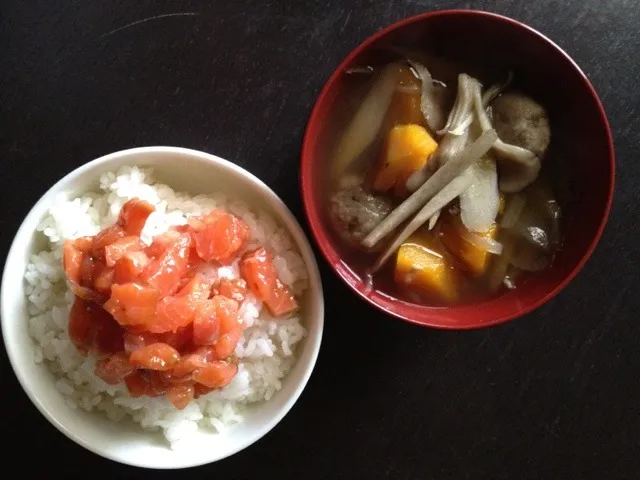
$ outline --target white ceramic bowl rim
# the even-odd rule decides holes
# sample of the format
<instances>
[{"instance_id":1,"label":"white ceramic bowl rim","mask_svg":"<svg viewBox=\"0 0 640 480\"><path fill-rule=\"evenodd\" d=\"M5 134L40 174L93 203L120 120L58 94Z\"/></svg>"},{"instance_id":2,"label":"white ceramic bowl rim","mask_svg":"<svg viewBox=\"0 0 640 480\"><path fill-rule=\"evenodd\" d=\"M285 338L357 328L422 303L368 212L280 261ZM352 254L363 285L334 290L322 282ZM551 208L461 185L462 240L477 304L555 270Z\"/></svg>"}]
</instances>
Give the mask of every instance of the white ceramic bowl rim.
<instances>
[{"instance_id":1,"label":"white ceramic bowl rim","mask_svg":"<svg viewBox=\"0 0 640 480\"><path fill-rule=\"evenodd\" d=\"M26 216L11 245L3 272L0 296L0 313L5 347L14 372L25 392L41 413L66 436L94 453L115 461L139 467L172 469L196 466L220 460L249 446L269 432L286 414L298 399L308 381L318 356L324 326L324 305L322 287L317 263L307 237L290 210L270 188L255 176L235 164L211 154L180 147L153 146L127 149L104 156L83 165L66 175L45 193ZM53 380L53 376L48 371L36 373L38 365L20 362L20 352L25 346L16 340L21 327L16 325L15 318L25 319L23 283L24 267L36 226L45 215L52 199L57 193L69 190L83 178L92 176L98 170L109 171L123 165L137 165L140 158L154 156L167 157L179 157L188 162L207 164L201 168L209 168L250 187L268 206L276 220L289 232L306 265L309 277L309 289L306 296L309 307L305 311L305 321L309 334L298 354L296 364L283 380L283 388L269 401L260 404L254 408L269 410L269 417L256 428L239 434L232 433L225 439L226 433L211 436L213 443L224 442L224 449L212 448L194 455L184 455L181 450L171 451L166 445L148 447L157 453L145 455L146 450L134 450L135 456L126 446L101 445L89 439L89 424L81 429L68 427L69 420L51 411L53 394L61 401L58 391L38 394L34 392L35 384L47 375ZM83 412L79 414L104 417L103 413L93 414ZM135 426L141 435L152 435ZM80 411L68 409L71 416ZM142 164L154 165L142 159ZM26 320L22 331L27 330ZM107 419L98 420L104 425Z\"/></svg>"}]
</instances>

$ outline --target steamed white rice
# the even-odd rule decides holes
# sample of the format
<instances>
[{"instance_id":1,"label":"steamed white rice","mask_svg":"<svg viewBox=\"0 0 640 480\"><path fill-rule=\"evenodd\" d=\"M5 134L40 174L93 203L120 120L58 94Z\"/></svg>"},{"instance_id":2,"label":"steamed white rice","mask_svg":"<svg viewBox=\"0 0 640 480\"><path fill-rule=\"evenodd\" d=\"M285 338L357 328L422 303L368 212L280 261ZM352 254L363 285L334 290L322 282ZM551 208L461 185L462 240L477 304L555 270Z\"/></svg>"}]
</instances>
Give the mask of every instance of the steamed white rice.
<instances>
[{"instance_id":1,"label":"steamed white rice","mask_svg":"<svg viewBox=\"0 0 640 480\"><path fill-rule=\"evenodd\" d=\"M132 167L125 167L116 172L103 175L100 180L100 190L76 198L60 195L38 228L46 238L48 247L32 257L25 273L26 291L28 298L29 332L34 341L34 362L45 364L57 378L56 387L70 408L102 411L110 420L119 421L129 416L145 429L162 431L172 448L176 448L199 428L220 432L242 420L244 408L251 403L269 400L281 387L281 381L294 364L296 346L306 334L298 316L274 320L255 297L250 294L240 307L240 317L246 328L234 352L240 359L238 374L227 387L194 400L182 411L177 410L164 398L130 398L124 385L110 386L94 375L95 358L81 357L67 335L67 326L73 295L67 288L62 263L62 245L64 240L94 234L114 223L123 204L135 196L154 204L157 210L149 218L142 234L143 241L147 241L170 226L185 223L188 216L207 213L214 208L223 208L242 218L250 226L252 234L248 247L265 246L272 254L281 279L298 297L307 287L307 273L303 262L286 231L264 212L250 210L242 201L228 199L221 194L191 196L173 191L170 187L155 182L151 171ZM239 277L238 262L217 270L218 277Z\"/></svg>"}]
</instances>

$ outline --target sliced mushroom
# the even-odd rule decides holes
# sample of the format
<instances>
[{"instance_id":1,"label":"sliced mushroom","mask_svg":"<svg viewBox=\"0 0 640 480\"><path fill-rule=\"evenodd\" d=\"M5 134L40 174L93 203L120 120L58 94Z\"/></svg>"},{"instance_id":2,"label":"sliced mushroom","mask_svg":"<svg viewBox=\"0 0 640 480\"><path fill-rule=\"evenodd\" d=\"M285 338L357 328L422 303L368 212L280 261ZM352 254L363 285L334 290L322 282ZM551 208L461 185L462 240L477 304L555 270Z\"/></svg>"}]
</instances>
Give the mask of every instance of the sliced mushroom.
<instances>
[{"instance_id":1,"label":"sliced mushroom","mask_svg":"<svg viewBox=\"0 0 640 480\"><path fill-rule=\"evenodd\" d=\"M421 88L421 110L427 124L431 132L436 132L445 126L446 113L447 93L444 86L439 82L435 81L427 68L422 64L416 60L408 59L408 62L415 72L422 83Z\"/></svg>"},{"instance_id":2,"label":"sliced mushroom","mask_svg":"<svg viewBox=\"0 0 640 480\"><path fill-rule=\"evenodd\" d=\"M468 138L468 131L460 135L456 135L448 133L444 136L436 151L426 164L421 168L409 176L406 183L407 191L414 192L432 176L437 169L447 163L447 161L457 155L464 149L467 144Z\"/></svg>"},{"instance_id":3,"label":"sliced mushroom","mask_svg":"<svg viewBox=\"0 0 640 480\"><path fill-rule=\"evenodd\" d=\"M473 106L473 98L472 94L475 88L479 83L475 78L463 73L458 76L458 88L455 102L444 127L436 133L443 135L448 132L457 135L461 135L469 127L463 125L471 113Z\"/></svg>"},{"instance_id":4,"label":"sliced mushroom","mask_svg":"<svg viewBox=\"0 0 640 480\"><path fill-rule=\"evenodd\" d=\"M499 169L499 186L500 190L506 193L515 193L520 191L527 186L534 182L538 175L541 167L540 160L534 153L524 148L506 143L499 138L492 147L492 151L495 155ZM473 92L473 101L475 112L480 126L483 131L493 128L491 122L484 107L480 90L476 88Z\"/></svg>"},{"instance_id":5,"label":"sliced mushroom","mask_svg":"<svg viewBox=\"0 0 640 480\"><path fill-rule=\"evenodd\" d=\"M499 187L502 192L507 193L515 193L519 192L536 180L540 171L541 167L540 159L530 151L517 146L505 143L499 139L496 143L493 148L499 168Z\"/></svg>"},{"instance_id":6,"label":"sliced mushroom","mask_svg":"<svg viewBox=\"0 0 640 480\"><path fill-rule=\"evenodd\" d=\"M468 143L470 120L473 116L473 100L472 93L475 88L479 89L480 85L477 80L464 73L458 76L458 90L454 106L450 113L445 126L438 133L446 132L443 137L438 148L428 163L409 177L406 183L407 190L411 192L415 191L433 175L434 171L446 164L452 158L460 154ZM438 210L429 221L430 229L435 225L440 212Z\"/></svg>"}]
</instances>

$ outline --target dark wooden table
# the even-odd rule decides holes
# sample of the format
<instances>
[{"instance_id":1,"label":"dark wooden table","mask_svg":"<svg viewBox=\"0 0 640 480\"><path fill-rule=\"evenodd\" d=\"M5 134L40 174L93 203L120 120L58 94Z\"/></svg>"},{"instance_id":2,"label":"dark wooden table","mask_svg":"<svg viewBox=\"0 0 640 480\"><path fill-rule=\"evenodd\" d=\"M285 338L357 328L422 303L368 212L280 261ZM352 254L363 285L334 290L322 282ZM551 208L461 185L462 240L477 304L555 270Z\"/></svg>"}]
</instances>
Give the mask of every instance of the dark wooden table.
<instances>
[{"instance_id":1,"label":"dark wooden table","mask_svg":"<svg viewBox=\"0 0 640 480\"><path fill-rule=\"evenodd\" d=\"M512 16L540 30L566 49L592 80L607 110L615 138L618 175L612 215L599 246L586 267L559 297L534 313L502 326L473 332L447 332L418 328L386 317L350 294L320 258L327 303L325 337L317 367L308 387L288 416L269 435L247 450L219 463L179 473L180 478L246 479L255 478L389 478L408 479L637 478L640 474L640 287L638 268L640 257L640 202L639 41L640 7L632 0L441 1L329 0L320 2L256 1L47 0L31 1L5 0L1 5L0 44L0 194L2 201L2 261L20 221L40 195L67 171L103 154L135 146L154 145L184 146L217 154L250 170L276 190L304 223L298 187L298 161L303 130L315 97L338 62L369 34L394 21L431 9L456 7L484 9ZM29 402L11 372L5 355L1 358L2 402L9 450L3 449L4 466L18 466L22 478L43 478L52 474L133 478L151 473L111 463L78 447L52 427ZM176 473L156 472L158 478L175 478Z\"/></svg>"}]
</instances>

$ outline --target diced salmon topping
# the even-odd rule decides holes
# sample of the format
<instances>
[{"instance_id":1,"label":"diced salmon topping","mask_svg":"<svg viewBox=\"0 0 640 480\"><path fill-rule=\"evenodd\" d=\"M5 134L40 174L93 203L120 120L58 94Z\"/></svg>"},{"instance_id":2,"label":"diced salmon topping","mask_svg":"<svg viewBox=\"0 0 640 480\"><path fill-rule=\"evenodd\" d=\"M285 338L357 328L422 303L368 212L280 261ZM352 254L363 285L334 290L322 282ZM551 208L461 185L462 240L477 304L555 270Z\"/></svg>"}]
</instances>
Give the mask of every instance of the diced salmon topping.
<instances>
[{"instance_id":1,"label":"diced salmon topping","mask_svg":"<svg viewBox=\"0 0 640 480\"><path fill-rule=\"evenodd\" d=\"M209 283L204 281L199 275L196 275L181 289L173 296L168 296L159 301L157 305L155 319L153 325L149 325L149 331L156 333L175 331L179 328L184 327L191 323L195 316L198 306L207 299L210 289Z\"/></svg>"},{"instance_id":2,"label":"diced salmon topping","mask_svg":"<svg viewBox=\"0 0 640 480\"><path fill-rule=\"evenodd\" d=\"M120 225L116 224L103 230L96 235L93 240L92 247L90 252L95 258L104 259L105 255L105 248L125 236L125 232Z\"/></svg>"},{"instance_id":3,"label":"diced salmon topping","mask_svg":"<svg viewBox=\"0 0 640 480\"><path fill-rule=\"evenodd\" d=\"M235 300L219 295L200 306L196 314L193 325L193 340L196 345L210 345L214 343L220 335L224 335L229 332L235 329L242 329L238 319L238 304ZM218 358L224 358L228 355L220 356L218 354ZM235 343L232 348L235 350Z\"/></svg>"},{"instance_id":4,"label":"diced salmon topping","mask_svg":"<svg viewBox=\"0 0 640 480\"><path fill-rule=\"evenodd\" d=\"M175 331L156 334L162 342L166 343L182 353L192 351L194 347L192 342L193 332L193 327L192 324L179 328Z\"/></svg>"},{"instance_id":5,"label":"diced salmon topping","mask_svg":"<svg viewBox=\"0 0 640 480\"><path fill-rule=\"evenodd\" d=\"M130 396L136 398L144 395L153 396L149 387L148 383L143 375L143 371L137 370L123 379L125 383L129 392Z\"/></svg>"},{"instance_id":6,"label":"diced salmon topping","mask_svg":"<svg viewBox=\"0 0 640 480\"><path fill-rule=\"evenodd\" d=\"M249 228L245 222L230 214L224 213L209 215L203 219L204 227L200 230L195 230L193 236L198 255L205 261L217 261L222 263L226 263L233 259L248 239L250 233Z\"/></svg>"},{"instance_id":7,"label":"diced salmon topping","mask_svg":"<svg viewBox=\"0 0 640 480\"><path fill-rule=\"evenodd\" d=\"M105 262L108 267L113 267L120 258L127 253L139 251L144 247L138 236L127 236L118 239L112 244L105 247Z\"/></svg>"},{"instance_id":8,"label":"diced salmon topping","mask_svg":"<svg viewBox=\"0 0 640 480\"><path fill-rule=\"evenodd\" d=\"M246 280L250 290L257 298L263 301L271 314L276 317L284 316L298 308L297 302L293 294L286 285L281 282L279 278L271 257L265 248L261 247L244 255L240 264L243 278Z\"/></svg>"},{"instance_id":9,"label":"diced salmon topping","mask_svg":"<svg viewBox=\"0 0 640 480\"><path fill-rule=\"evenodd\" d=\"M170 295L176 292L187 270L189 255L189 248L191 240L188 235L184 234L176 238L174 243L170 244L150 262L141 275L141 280L159 290L163 296Z\"/></svg>"},{"instance_id":10,"label":"diced salmon topping","mask_svg":"<svg viewBox=\"0 0 640 480\"><path fill-rule=\"evenodd\" d=\"M195 390L194 387L193 382L188 382L171 385L168 389L166 395L169 400L177 409L181 410L185 408L190 402L194 397Z\"/></svg>"},{"instance_id":11,"label":"diced salmon topping","mask_svg":"<svg viewBox=\"0 0 640 480\"><path fill-rule=\"evenodd\" d=\"M250 229L244 221L224 210L214 210L205 216L189 218L187 224L174 227L154 237L150 245L145 245L140 237L148 218L154 211L153 204L134 198L123 205L116 224L106 228L93 237L83 237L67 241L63 244L63 267L71 289L76 297L70 312L68 331L73 345L84 355L94 354L97 358L94 374L110 385L124 383L132 397L165 395L176 409L184 409L193 399L229 384L238 371L234 352L243 332L243 325L239 318L240 305L250 292L263 302L273 316L284 316L298 307L289 289L279 279L271 258L265 249L258 249L244 255L240 262L242 277L237 279L217 278L221 264L229 264L236 260L250 237Z\"/></svg>"},{"instance_id":12,"label":"diced salmon topping","mask_svg":"<svg viewBox=\"0 0 640 480\"><path fill-rule=\"evenodd\" d=\"M193 374L193 380L198 383L210 388L221 388L227 385L233 378L237 372L238 368L236 364L229 363L222 361L214 361L204 366L196 369Z\"/></svg>"},{"instance_id":13,"label":"diced salmon topping","mask_svg":"<svg viewBox=\"0 0 640 480\"><path fill-rule=\"evenodd\" d=\"M193 322L193 340L196 345L208 345L212 344L218 339L220 332L220 321L218 317L216 306L212 300L208 300L198 307Z\"/></svg>"},{"instance_id":14,"label":"diced salmon topping","mask_svg":"<svg viewBox=\"0 0 640 480\"><path fill-rule=\"evenodd\" d=\"M123 326L131 325L132 326L139 325L147 328L154 324L156 308L161 297L160 293L157 289L137 283L127 283L123 284L113 284L111 290L111 296L108 301L104 304L104 308Z\"/></svg>"},{"instance_id":15,"label":"diced salmon topping","mask_svg":"<svg viewBox=\"0 0 640 480\"><path fill-rule=\"evenodd\" d=\"M211 388L199 383L195 383L194 386L194 398L199 398L200 396L205 395L217 389L215 388Z\"/></svg>"},{"instance_id":16,"label":"diced salmon topping","mask_svg":"<svg viewBox=\"0 0 640 480\"><path fill-rule=\"evenodd\" d=\"M75 296L83 299L89 302L99 304L103 304L106 300L105 296L94 290L90 288L77 285L72 283L70 287Z\"/></svg>"},{"instance_id":17,"label":"diced salmon topping","mask_svg":"<svg viewBox=\"0 0 640 480\"><path fill-rule=\"evenodd\" d=\"M164 377L164 372L149 370L136 370L131 374L124 378L124 381L130 394L133 398L143 396L155 397L163 395L167 393L171 385Z\"/></svg>"},{"instance_id":18,"label":"diced salmon topping","mask_svg":"<svg viewBox=\"0 0 640 480\"><path fill-rule=\"evenodd\" d=\"M95 258L90 254L83 254L79 283L81 286L91 287L93 283L94 277L96 277L104 267L103 263Z\"/></svg>"},{"instance_id":19,"label":"diced salmon topping","mask_svg":"<svg viewBox=\"0 0 640 480\"><path fill-rule=\"evenodd\" d=\"M93 347L95 352L99 354L112 354L123 351L124 347L124 339L125 329L105 310L96 304L92 304L89 309L91 313L94 332L94 342Z\"/></svg>"},{"instance_id":20,"label":"diced salmon topping","mask_svg":"<svg viewBox=\"0 0 640 480\"><path fill-rule=\"evenodd\" d=\"M115 263L114 270L114 281L117 283L127 283L136 281L141 274L146 268L150 261L149 257L142 251L124 253Z\"/></svg>"},{"instance_id":21,"label":"diced salmon topping","mask_svg":"<svg viewBox=\"0 0 640 480\"><path fill-rule=\"evenodd\" d=\"M79 285L81 281L84 261L87 254L77 247L75 240L68 240L64 242L63 251L63 266L67 280L71 283Z\"/></svg>"},{"instance_id":22,"label":"diced salmon topping","mask_svg":"<svg viewBox=\"0 0 640 480\"><path fill-rule=\"evenodd\" d=\"M94 266L93 285L94 289L102 295L109 298L111 291L111 287L114 281L115 271L113 267L107 267L101 264L99 264L96 269Z\"/></svg>"},{"instance_id":23,"label":"diced salmon topping","mask_svg":"<svg viewBox=\"0 0 640 480\"><path fill-rule=\"evenodd\" d=\"M123 330L105 310L95 303L87 301L77 296L71 309L68 330L69 336L73 344L84 356L92 350L99 354L113 354L123 349Z\"/></svg>"},{"instance_id":24,"label":"diced salmon topping","mask_svg":"<svg viewBox=\"0 0 640 480\"><path fill-rule=\"evenodd\" d=\"M215 344L214 348L217 357L223 359L228 357L234 352L238 342L243 330L241 326L238 326L228 331L222 335Z\"/></svg>"},{"instance_id":25,"label":"diced salmon topping","mask_svg":"<svg viewBox=\"0 0 640 480\"><path fill-rule=\"evenodd\" d=\"M70 312L68 331L69 336L76 349L85 356L89 352L93 345L93 341L95 333L93 326L93 317L92 313L89 309L89 303L80 297L76 297Z\"/></svg>"},{"instance_id":26,"label":"diced salmon topping","mask_svg":"<svg viewBox=\"0 0 640 480\"><path fill-rule=\"evenodd\" d=\"M180 360L180 356L177 350L170 346L164 343L155 343L147 345L132 352L129 358L129 362L136 367L152 370L166 371L178 364Z\"/></svg>"},{"instance_id":27,"label":"diced salmon topping","mask_svg":"<svg viewBox=\"0 0 640 480\"><path fill-rule=\"evenodd\" d=\"M145 201L135 198L126 202L123 206L120 212L117 223L121 226L128 235L139 236L143 229L148 218L155 210L153 205Z\"/></svg>"},{"instance_id":28,"label":"diced salmon topping","mask_svg":"<svg viewBox=\"0 0 640 480\"><path fill-rule=\"evenodd\" d=\"M120 352L108 357L100 359L96 364L95 374L107 383L113 385L115 385L123 381L126 377L134 372L135 368L129 361L128 357L122 352Z\"/></svg>"},{"instance_id":29,"label":"diced salmon topping","mask_svg":"<svg viewBox=\"0 0 640 480\"><path fill-rule=\"evenodd\" d=\"M235 279L231 279L223 278L214 289L214 295L221 295L234 300L239 303L242 303L246 297L248 290L247 283L243 278Z\"/></svg>"}]
</instances>

